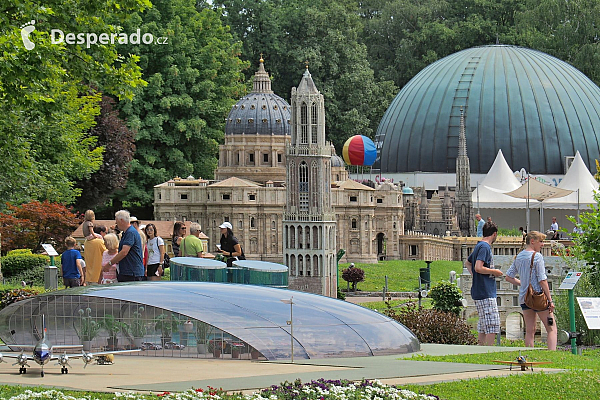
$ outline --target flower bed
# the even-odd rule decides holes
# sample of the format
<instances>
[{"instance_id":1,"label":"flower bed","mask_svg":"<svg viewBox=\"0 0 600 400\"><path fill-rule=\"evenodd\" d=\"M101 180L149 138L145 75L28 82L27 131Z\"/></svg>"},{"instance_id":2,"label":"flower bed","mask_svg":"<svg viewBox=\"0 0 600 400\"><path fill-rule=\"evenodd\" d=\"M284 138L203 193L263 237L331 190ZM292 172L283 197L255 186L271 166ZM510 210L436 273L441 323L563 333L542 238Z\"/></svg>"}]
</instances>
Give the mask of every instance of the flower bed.
<instances>
[{"instance_id":1,"label":"flower bed","mask_svg":"<svg viewBox=\"0 0 600 400\"><path fill-rule=\"evenodd\" d=\"M191 389L184 392L153 394L125 393L115 393L113 398L120 400L148 400L152 399L171 400L199 399L212 400L357 400L376 400L380 399L405 400L431 400L440 399L436 396L419 394L383 384L376 380L372 381L366 380L356 383L344 380L328 380L320 379L309 383L302 383L298 380L292 383L285 382L278 386L274 386L251 394L227 394L223 390L210 387L206 389ZM106 395L95 396L88 393L79 397L75 397L56 390L36 391L26 390L18 396L11 397L10 400L92 400L97 398L108 399Z\"/></svg>"}]
</instances>

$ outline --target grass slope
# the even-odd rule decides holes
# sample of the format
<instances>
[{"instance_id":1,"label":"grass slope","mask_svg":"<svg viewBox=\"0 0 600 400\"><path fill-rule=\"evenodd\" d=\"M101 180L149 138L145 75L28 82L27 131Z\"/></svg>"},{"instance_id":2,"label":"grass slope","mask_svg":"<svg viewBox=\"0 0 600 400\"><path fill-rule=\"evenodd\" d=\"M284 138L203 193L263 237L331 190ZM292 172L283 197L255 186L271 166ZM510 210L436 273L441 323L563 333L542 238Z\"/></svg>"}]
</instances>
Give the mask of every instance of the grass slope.
<instances>
[{"instance_id":1,"label":"grass slope","mask_svg":"<svg viewBox=\"0 0 600 400\"><path fill-rule=\"evenodd\" d=\"M385 276L388 275L388 291L392 292L399 291L417 291L419 283L419 269L427 267L426 263L422 261L391 260L393 261L382 261L376 264L367 264L355 263L355 266L365 270L365 281L358 283L357 287L359 291L381 291L385 284ZM459 261L435 261L431 263L431 276L432 284L449 279L449 273L452 269L459 275L462 271L462 263ZM348 268L349 264L339 264L339 284L341 289L345 290L348 284L341 278L343 269Z\"/></svg>"}]
</instances>

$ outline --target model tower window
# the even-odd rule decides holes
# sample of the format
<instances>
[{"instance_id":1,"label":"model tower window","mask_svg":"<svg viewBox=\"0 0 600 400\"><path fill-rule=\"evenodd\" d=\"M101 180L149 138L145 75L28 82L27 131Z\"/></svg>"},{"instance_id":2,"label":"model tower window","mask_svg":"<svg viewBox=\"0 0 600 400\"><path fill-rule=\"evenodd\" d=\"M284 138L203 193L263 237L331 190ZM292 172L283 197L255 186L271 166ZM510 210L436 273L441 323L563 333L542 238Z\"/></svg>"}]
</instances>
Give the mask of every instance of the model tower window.
<instances>
[{"instance_id":1,"label":"model tower window","mask_svg":"<svg viewBox=\"0 0 600 400\"><path fill-rule=\"evenodd\" d=\"M308 171L308 167L306 163L302 162L299 167L299 211L305 213L309 212L309 188Z\"/></svg>"},{"instance_id":2,"label":"model tower window","mask_svg":"<svg viewBox=\"0 0 600 400\"><path fill-rule=\"evenodd\" d=\"M318 132L317 128L318 120L318 111L316 103L312 103L311 112L311 143L313 144L317 144L317 132Z\"/></svg>"},{"instance_id":3,"label":"model tower window","mask_svg":"<svg viewBox=\"0 0 600 400\"><path fill-rule=\"evenodd\" d=\"M301 110L301 117L300 121L301 129L301 140L300 144L308 144L308 109L306 103L302 103Z\"/></svg>"}]
</instances>

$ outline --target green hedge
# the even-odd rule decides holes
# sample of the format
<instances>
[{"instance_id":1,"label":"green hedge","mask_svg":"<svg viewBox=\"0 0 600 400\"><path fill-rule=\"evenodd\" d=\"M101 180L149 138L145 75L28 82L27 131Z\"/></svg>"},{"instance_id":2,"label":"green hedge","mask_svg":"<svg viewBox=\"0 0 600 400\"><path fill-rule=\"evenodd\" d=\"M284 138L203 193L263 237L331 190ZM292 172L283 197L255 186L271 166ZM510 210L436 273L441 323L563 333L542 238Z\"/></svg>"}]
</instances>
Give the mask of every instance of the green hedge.
<instances>
[{"instance_id":1,"label":"green hedge","mask_svg":"<svg viewBox=\"0 0 600 400\"><path fill-rule=\"evenodd\" d=\"M6 279L24 272L30 270L36 269L36 267L42 267L49 264L50 260L48 256L36 254L18 253L11 252L6 256L1 258L1 267L4 278Z\"/></svg>"}]
</instances>

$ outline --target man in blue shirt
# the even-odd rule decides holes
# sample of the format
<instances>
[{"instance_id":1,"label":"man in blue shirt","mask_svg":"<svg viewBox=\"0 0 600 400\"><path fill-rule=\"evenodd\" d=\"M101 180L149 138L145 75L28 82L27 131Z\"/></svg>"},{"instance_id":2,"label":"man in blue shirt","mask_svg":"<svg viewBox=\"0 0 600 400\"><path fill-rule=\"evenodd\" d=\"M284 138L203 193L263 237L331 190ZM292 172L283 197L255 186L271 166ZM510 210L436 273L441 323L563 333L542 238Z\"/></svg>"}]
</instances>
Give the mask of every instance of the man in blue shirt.
<instances>
[{"instance_id":1,"label":"man in blue shirt","mask_svg":"<svg viewBox=\"0 0 600 400\"><path fill-rule=\"evenodd\" d=\"M139 281L143 280L145 270L143 263L143 254L141 238L138 232L130 223L130 213L125 210L120 210L115 215L116 223L119 230L123 233L119 245L119 251L112 260L103 265L103 269L119 263L117 279L120 282L135 281Z\"/></svg>"},{"instance_id":2,"label":"man in blue shirt","mask_svg":"<svg viewBox=\"0 0 600 400\"><path fill-rule=\"evenodd\" d=\"M483 227L485 223L480 214L476 214L475 217L477 220L478 221L477 226L477 237L483 237Z\"/></svg>"},{"instance_id":3,"label":"man in blue shirt","mask_svg":"<svg viewBox=\"0 0 600 400\"><path fill-rule=\"evenodd\" d=\"M473 276L473 281L471 289L471 296L475 303L479 315L478 328L478 345L493 345L495 336L500 330L500 319L496 299L496 278L503 275L501 270L493 268L493 259L491 246L495 241L497 237L497 226L493 223L484 223L483 230L483 240L478 243L464 265Z\"/></svg>"}]
</instances>

